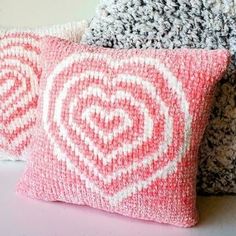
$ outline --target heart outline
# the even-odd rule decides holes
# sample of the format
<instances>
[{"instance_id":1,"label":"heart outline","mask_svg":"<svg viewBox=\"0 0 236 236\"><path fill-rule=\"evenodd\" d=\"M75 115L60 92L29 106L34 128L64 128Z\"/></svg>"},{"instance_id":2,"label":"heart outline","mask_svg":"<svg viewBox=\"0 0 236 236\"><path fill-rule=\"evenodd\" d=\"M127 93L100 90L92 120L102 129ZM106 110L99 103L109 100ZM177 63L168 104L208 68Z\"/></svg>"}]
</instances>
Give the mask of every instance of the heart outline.
<instances>
[{"instance_id":1,"label":"heart outline","mask_svg":"<svg viewBox=\"0 0 236 236\"><path fill-rule=\"evenodd\" d=\"M100 139L102 139L105 144L107 144L117 137L118 134L121 133L125 132L127 129L132 127L133 125L133 121L130 117L124 110L120 109L116 109L111 112L110 111L108 115L106 114L105 116L105 111L103 110L101 106L97 106L93 105L92 106L86 109L82 112L81 116L82 120L84 120L94 132L94 133L98 135ZM99 128L91 119L90 117L90 113L94 113L92 112L102 114L100 115L104 117L104 119L108 117L109 121L110 120L116 116L121 116L123 119L123 127L121 123L117 128L116 128L111 131L113 132L108 132L107 134L101 130ZM77 106L78 101L74 101L73 107ZM71 123L69 118L69 124L75 126L75 122Z\"/></svg>"},{"instance_id":2,"label":"heart outline","mask_svg":"<svg viewBox=\"0 0 236 236\"><path fill-rule=\"evenodd\" d=\"M176 171L176 167L188 149L190 144L191 129L192 117L189 111L189 104L186 98L182 85L178 80L165 65L161 63L158 59L150 57L140 57L134 56L128 59L124 59L116 60L110 56L105 54L89 53L83 53L79 54L75 53L70 55L59 63L57 65L49 76L47 81L46 88L43 95L43 108L48 107L48 103L50 100L50 93L49 93L52 88L54 79L56 80L56 76L64 69L71 65L75 62L81 62L85 59L88 59L94 57L99 60L103 60L112 68L117 68L122 65L126 63L131 63L131 62L139 64L140 63L146 64L152 66L163 75L163 79L167 81L168 87L174 91L180 102L180 106L185 118L184 137L183 146L179 150L177 157L173 160L168 163L163 169L159 170L154 173L148 178L143 181L140 181L136 183L124 188L118 192L112 195L107 195L99 188L87 178L84 174L80 173L76 167L67 158L60 149L60 146L56 142L53 137L50 133L49 125L47 124L48 112L44 108L43 111L43 125L46 132L48 136L49 142L53 145L54 149L53 153L55 154L58 160L65 161L68 169L75 172L76 174L80 176L81 180L85 181L85 184L91 191L99 194L112 204L117 204L122 201L126 198L134 194L142 189L146 188L154 181L158 178L166 178L170 174ZM147 82L143 77L144 81L139 81L143 86ZM157 157L152 157L149 161L156 158ZM95 169L92 170L96 173Z\"/></svg>"}]
</instances>

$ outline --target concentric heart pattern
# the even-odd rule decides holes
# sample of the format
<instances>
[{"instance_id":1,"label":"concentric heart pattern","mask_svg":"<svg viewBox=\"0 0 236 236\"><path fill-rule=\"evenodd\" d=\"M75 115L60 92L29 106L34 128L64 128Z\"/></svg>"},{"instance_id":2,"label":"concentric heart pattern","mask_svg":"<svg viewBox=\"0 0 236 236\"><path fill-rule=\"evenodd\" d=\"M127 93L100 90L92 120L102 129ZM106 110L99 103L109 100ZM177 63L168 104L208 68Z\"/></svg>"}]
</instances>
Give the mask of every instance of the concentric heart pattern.
<instances>
[{"instance_id":1,"label":"concentric heart pattern","mask_svg":"<svg viewBox=\"0 0 236 236\"><path fill-rule=\"evenodd\" d=\"M40 37L35 34L27 32L23 33L7 33L0 37L0 152L12 159L23 158L25 151L29 144L32 133L36 120L36 110L38 95L38 86L41 70L38 60L40 51L39 42Z\"/></svg>"},{"instance_id":2,"label":"concentric heart pattern","mask_svg":"<svg viewBox=\"0 0 236 236\"><path fill-rule=\"evenodd\" d=\"M43 126L50 142L53 147L53 151L58 160L65 162L68 170L76 173L89 189L99 194L112 204L116 204L153 183L158 178L164 178L177 170L177 165L185 155L189 148L191 133L192 118L189 107L189 102L180 82L165 65L156 59L152 58L133 57L128 59L116 60L105 54L80 53L71 55L58 64L55 69L47 78L47 84L43 94ZM158 74L162 81L155 81L154 73ZM143 71L138 69L144 65L147 69ZM99 68L106 68L105 72ZM165 94L159 93L164 90ZM86 68L89 63L90 67Z\"/></svg>"},{"instance_id":3,"label":"concentric heart pattern","mask_svg":"<svg viewBox=\"0 0 236 236\"><path fill-rule=\"evenodd\" d=\"M53 38L45 38L42 52L46 67L43 73L39 98L37 131L34 137L28 166L18 186L18 192L31 197L53 201L57 200L91 206L101 209L143 219L174 224L181 226L193 226L197 221L195 184L197 167L197 153L200 141L207 121L209 108L214 86L221 76L226 67L228 55L227 51L181 50L123 50L107 49L75 44Z\"/></svg>"}]
</instances>

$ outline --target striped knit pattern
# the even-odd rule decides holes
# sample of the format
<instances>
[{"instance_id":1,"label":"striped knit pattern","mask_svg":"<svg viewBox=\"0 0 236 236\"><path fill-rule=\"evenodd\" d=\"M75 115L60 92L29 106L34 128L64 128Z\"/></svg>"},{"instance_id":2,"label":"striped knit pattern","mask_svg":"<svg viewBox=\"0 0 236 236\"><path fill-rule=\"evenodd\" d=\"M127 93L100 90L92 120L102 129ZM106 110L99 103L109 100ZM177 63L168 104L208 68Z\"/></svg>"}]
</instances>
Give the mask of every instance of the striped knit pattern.
<instances>
[{"instance_id":1,"label":"striped knit pattern","mask_svg":"<svg viewBox=\"0 0 236 236\"><path fill-rule=\"evenodd\" d=\"M40 87L40 98L37 113L38 120L27 168L18 186L18 192L30 197L51 201L61 201L90 206L136 218L187 227L193 226L197 222L196 199L196 193L195 189L197 166L197 153L202 135L207 122L210 104L215 84L221 77L227 66L229 54L224 50L213 51L195 50L122 50L99 48L79 45L54 38L46 38L42 47L42 60L45 66Z\"/></svg>"},{"instance_id":2,"label":"striped knit pattern","mask_svg":"<svg viewBox=\"0 0 236 236\"><path fill-rule=\"evenodd\" d=\"M0 159L7 159L18 160L25 159L27 155L27 149L31 140L31 136L36 122L36 109L38 98L38 87L42 69L39 63L40 49L40 40L43 35L55 35L72 41L79 42L82 34L86 26L86 22L76 22L63 25L59 25L46 28L35 29L33 30L1 29L0 40Z\"/></svg>"}]
</instances>

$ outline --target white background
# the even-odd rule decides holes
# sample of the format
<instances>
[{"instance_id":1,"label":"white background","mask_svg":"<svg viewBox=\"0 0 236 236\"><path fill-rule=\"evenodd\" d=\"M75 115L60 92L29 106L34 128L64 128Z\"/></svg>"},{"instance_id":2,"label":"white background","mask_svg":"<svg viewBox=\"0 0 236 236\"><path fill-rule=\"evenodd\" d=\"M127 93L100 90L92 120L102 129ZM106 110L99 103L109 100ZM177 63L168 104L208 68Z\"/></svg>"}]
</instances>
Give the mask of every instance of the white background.
<instances>
[{"instance_id":1,"label":"white background","mask_svg":"<svg viewBox=\"0 0 236 236\"><path fill-rule=\"evenodd\" d=\"M54 24L65 23L69 21L74 21L92 17L94 14L96 6L99 0L0 0L0 26L35 26L48 25Z\"/></svg>"}]
</instances>

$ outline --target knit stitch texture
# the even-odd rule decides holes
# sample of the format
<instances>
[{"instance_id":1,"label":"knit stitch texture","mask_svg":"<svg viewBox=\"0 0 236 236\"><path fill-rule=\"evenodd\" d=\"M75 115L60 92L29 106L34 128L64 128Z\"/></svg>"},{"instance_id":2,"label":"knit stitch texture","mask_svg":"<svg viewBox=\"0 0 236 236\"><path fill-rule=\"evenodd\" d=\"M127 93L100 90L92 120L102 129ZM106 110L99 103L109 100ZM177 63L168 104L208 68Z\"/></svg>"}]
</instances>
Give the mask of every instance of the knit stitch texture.
<instances>
[{"instance_id":1,"label":"knit stitch texture","mask_svg":"<svg viewBox=\"0 0 236 236\"><path fill-rule=\"evenodd\" d=\"M0 35L0 160L6 159L17 160L24 160L27 156L27 151L31 138L32 132L34 128L36 120L36 109L38 98L38 88L42 70L41 66L39 64L40 51L39 42L42 36L47 35L52 35L71 40L72 41L79 42L86 27L86 22L76 22L63 25L58 25L50 27L45 27L38 29L8 29L2 28Z\"/></svg>"},{"instance_id":2,"label":"knit stitch texture","mask_svg":"<svg viewBox=\"0 0 236 236\"><path fill-rule=\"evenodd\" d=\"M30 197L51 201L61 201L82 205L86 205L136 218L187 227L193 226L197 222L196 195L197 154L200 141L207 123L212 96L216 83L221 77L227 66L229 54L226 50L211 51L203 50L126 50L108 49L79 45L55 38L45 38L42 48L42 61L44 69L40 87L37 128L33 139L27 168L18 186L18 192Z\"/></svg>"},{"instance_id":3,"label":"knit stitch texture","mask_svg":"<svg viewBox=\"0 0 236 236\"><path fill-rule=\"evenodd\" d=\"M218 12L220 11L229 15L236 15L236 0L203 0L204 4L208 7L212 7L211 8L213 12Z\"/></svg>"},{"instance_id":4,"label":"knit stitch texture","mask_svg":"<svg viewBox=\"0 0 236 236\"><path fill-rule=\"evenodd\" d=\"M231 50L232 61L225 77L219 84L215 96L215 101L213 105L209 124L206 130L202 143L200 151L200 159L198 183L198 190L202 193L236 193L236 103L235 101L236 93L236 7L235 0L195 0L193 1L185 0L107 0L101 2L96 14L82 40L86 43L101 46L119 48L206 48L210 49L225 48Z\"/></svg>"}]
</instances>

